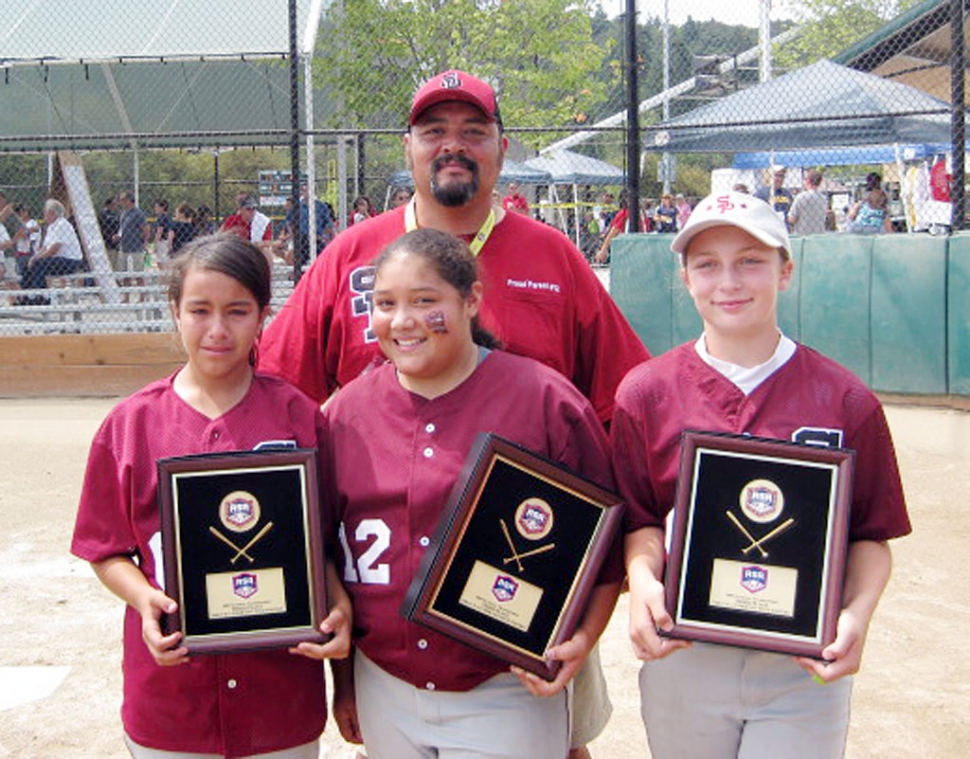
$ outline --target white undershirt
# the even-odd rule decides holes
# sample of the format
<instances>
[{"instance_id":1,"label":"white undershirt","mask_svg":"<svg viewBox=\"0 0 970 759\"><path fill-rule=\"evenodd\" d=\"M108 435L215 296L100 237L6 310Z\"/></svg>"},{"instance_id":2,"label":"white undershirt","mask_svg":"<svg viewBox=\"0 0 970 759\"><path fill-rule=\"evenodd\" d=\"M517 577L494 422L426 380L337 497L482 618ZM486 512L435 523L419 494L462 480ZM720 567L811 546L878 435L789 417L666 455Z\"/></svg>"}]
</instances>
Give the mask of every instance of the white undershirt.
<instances>
[{"instance_id":1,"label":"white undershirt","mask_svg":"<svg viewBox=\"0 0 970 759\"><path fill-rule=\"evenodd\" d=\"M790 359L796 350L796 343L779 332L779 341L773 354L766 362L753 367L745 367L713 357L708 353L704 334L695 342L695 349L702 360L737 386L747 396Z\"/></svg>"}]
</instances>

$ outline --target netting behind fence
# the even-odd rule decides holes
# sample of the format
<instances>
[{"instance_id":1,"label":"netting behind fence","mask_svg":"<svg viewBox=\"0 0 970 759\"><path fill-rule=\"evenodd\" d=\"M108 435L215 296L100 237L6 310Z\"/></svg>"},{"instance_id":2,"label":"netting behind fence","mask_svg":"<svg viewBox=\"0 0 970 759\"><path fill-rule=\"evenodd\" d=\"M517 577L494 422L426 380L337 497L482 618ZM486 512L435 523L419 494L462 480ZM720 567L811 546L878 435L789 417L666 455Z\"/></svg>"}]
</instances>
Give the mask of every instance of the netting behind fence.
<instances>
[{"instance_id":1,"label":"netting behind fence","mask_svg":"<svg viewBox=\"0 0 970 759\"><path fill-rule=\"evenodd\" d=\"M0 91L0 207L7 235L0 307L0 334L170 328L160 284L166 259L183 238L220 228L248 197L256 206L283 289L294 280L291 213L293 167L307 178L337 230L404 199L412 183L400 145L411 98L418 84L445 67L465 68L490 81L497 91L511 147L495 195L562 229L592 261L634 172L641 201L638 226L643 232L675 230L696 200L712 190L741 188L769 199L797 233L944 233L963 224L963 156L957 125L964 98L954 107L953 65L962 67L964 34L954 36L950 2L807 4L798 19L773 22L771 46L753 29L700 21L667 27L655 16L641 15L636 32L641 161L628 166L625 22L612 3L530 0L505 4L482 0L358 0L341 3L206 0L190 8L135 0L111 0L95 5L53 0L25 10L3 38ZM43 209L50 197L63 203L85 253L76 271L51 271L24 281L28 261L44 246L51 224ZM82 168L90 208L78 209L61 167L65 155ZM113 286L91 265L93 238L100 237ZM134 214L143 242L134 249L118 237L123 216L130 227ZM128 193L136 213L117 200ZM329 233L309 246L319 253Z\"/></svg>"}]
</instances>

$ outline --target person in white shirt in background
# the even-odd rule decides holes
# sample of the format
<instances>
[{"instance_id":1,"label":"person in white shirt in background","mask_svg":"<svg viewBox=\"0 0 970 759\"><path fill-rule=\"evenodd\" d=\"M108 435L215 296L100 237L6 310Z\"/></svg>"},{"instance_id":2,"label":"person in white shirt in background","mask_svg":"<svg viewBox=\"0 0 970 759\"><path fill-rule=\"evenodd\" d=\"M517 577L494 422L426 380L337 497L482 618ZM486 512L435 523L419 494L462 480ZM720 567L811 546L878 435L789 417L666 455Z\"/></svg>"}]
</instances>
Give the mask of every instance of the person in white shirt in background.
<instances>
[{"instance_id":1,"label":"person in white shirt in background","mask_svg":"<svg viewBox=\"0 0 970 759\"><path fill-rule=\"evenodd\" d=\"M819 189L823 178L822 173L814 168L805 173L803 183L805 188L795 198L788 213L787 220L793 234L798 235L818 234L826 231L826 219L829 212L828 196Z\"/></svg>"},{"instance_id":2,"label":"person in white shirt in background","mask_svg":"<svg viewBox=\"0 0 970 759\"><path fill-rule=\"evenodd\" d=\"M64 205L53 199L48 199L44 206L44 217L46 226L43 243L40 249L30 260L21 282L22 289L41 289L47 287L47 277L52 276L72 274L80 270L83 262L83 253L79 239L72 224L67 220ZM36 296L30 299L30 303L39 305L48 301L44 296Z\"/></svg>"}]
</instances>

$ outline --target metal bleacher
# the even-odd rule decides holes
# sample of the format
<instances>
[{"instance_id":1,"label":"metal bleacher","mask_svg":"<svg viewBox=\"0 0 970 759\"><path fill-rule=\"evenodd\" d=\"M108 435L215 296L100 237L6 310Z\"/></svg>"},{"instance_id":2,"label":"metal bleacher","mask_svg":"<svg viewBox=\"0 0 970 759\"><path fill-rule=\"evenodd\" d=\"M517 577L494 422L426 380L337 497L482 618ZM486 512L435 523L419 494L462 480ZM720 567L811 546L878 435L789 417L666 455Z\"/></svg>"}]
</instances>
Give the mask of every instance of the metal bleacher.
<instances>
[{"instance_id":1,"label":"metal bleacher","mask_svg":"<svg viewBox=\"0 0 970 759\"><path fill-rule=\"evenodd\" d=\"M27 290L11 287L9 282L0 292L0 336L63 334L101 334L151 332L174 332L174 325L168 302L167 272L156 270L121 275L109 295L87 272L48 278L48 288ZM273 288L271 306L275 312L283 305L293 288L292 269L284 265L273 267Z\"/></svg>"}]
</instances>

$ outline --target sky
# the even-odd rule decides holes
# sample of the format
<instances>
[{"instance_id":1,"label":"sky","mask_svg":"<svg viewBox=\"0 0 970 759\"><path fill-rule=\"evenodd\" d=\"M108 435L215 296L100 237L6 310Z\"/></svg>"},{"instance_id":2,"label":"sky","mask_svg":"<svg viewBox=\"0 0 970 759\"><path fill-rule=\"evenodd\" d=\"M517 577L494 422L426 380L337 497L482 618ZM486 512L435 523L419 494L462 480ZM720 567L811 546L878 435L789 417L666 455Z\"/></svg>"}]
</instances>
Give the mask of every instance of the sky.
<instances>
[{"instance_id":1,"label":"sky","mask_svg":"<svg viewBox=\"0 0 970 759\"><path fill-rule=\"evenodd\" d=\"M690 15L695 21L704 21L712 19L729 24L738 24L756 28L760 25L761 0L667 0L670 24L682 25ZM662 19L664 12L664 0L637 0L639 16L643 17L650 16ZM773 1L771 15L773 21L791 18L791 14L786 9L786 3L778 0ZM625 11L626 0L603 0L602 5L609 15L614 15Z\"/></svg>"}]
</instances>

